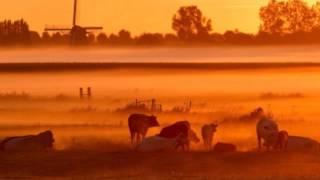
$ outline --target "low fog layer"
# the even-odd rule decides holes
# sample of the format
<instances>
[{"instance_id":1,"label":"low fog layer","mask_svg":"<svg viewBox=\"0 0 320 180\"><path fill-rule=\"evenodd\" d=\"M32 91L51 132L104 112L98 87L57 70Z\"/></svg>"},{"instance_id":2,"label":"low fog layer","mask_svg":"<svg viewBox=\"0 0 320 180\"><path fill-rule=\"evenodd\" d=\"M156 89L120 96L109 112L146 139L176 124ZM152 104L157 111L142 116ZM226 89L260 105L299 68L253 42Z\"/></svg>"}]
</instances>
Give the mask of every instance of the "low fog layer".
<instances>
[{"instance_id":1,"label":"low fog layer","mask_svg":"<svg viewBox=\"0 0 320 180\"><path fill-rule=\"evenodd\" d=\"M0 63L17 62L319 62L319 58L320 53L317 46L264 46L250 47L225 46L221 47L194 47L176 48L172 47L166 48L162 47L154 48L145 48L141 47L133 48L103 48L99 49L89 48L73 48L69 47L48 49L44 48L36 49L16 49L14 50L2 49L0 56Z\"/></svg>"}]
</instances>

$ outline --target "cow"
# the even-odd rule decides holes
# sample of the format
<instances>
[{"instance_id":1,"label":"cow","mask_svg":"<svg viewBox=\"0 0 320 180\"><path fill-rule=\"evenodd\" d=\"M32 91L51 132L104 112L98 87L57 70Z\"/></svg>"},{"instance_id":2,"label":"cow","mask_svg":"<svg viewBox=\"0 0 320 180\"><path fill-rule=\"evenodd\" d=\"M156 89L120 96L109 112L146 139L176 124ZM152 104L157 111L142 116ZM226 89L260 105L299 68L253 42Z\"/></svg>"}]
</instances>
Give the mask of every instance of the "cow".
<instances>
[{"instance_id":1,"label":"cow","mask_svg":"<svg viewBox=\"0 0 320 180\"><path fill-rule=\"evenodd\" d=\"M191 129L191 126L189 122L187 121L180 121L173 124L162 129L159 135L161 137L166 138L170 138L172 139L177 137L180 135L182 136L185 141L181 141L177 146L177 149L182 148L183 151L191 149L190 148L190 142L194 142L196 143L200 142L200 140L197 136L195 132Z\"/></svg>"},{"instance_id":2,"label":"cow","mask_svg":"<svg viewBox=\"0 0 320 180\"><path fill-rule=\"evenodd\" d=\"M276 143L278 136L279 131L277 123L273 120L271 118L263 117L258 122L256 126L256 130L258 143L258 149L260 149L262 148L261 143L262 139L264 141L263 144L269 151L269 148L274 146Z\"/></svg>"},{"instance_id":3,"label":"cow","mask_svg":"<svg viewBox=\"0 0 320 180\"><path fill-rule=\"evenodd\" d=\"M176 149L177 145L183 141L182 137L180 134L178 137L171 139L173 138L166 138L158 136L153 136L145 138L136 148L137 151L140 152L172 152L176 151Z\"/></svg>"},{"instance_id":4,"label":"cow","mask_svg":"<svg viewBox=\"0 0 320 180\"><path fill-rule=\"evenodd\" d=\"M278 135L276 143L274 147L274 149L279 150L286 150L288 145L288 143L289 135L287 131L282 130L282 131L279 132Z\"/></svg>"},{"instance_id":5,"label":"cow","mask_svg":"<svg viewBox=\"0 0 320 180\"><path fill-rule=\"evenodd\" d=\"M42 132L36 135L18 136L5 138L5 139L1 141L0 146L0 150L3 151L10 151L8 152L15 151L13 152L22 151L31 151L29 152L36 151L44 151L51 150L53 149L54 139L53 134L52 132L48 130L49 131Z\"/></svg>"},{"instance_id":6,"label":"cow","mask_svg":"<svg viewBox=\"0 0 320 180\"><path fill-rule=\"evenodd\" d=\"M248 114L240 116L239 119L242 122L254 122L258 120L264 116L265 114L263 108L259 107L258 107Z\"/></svg>"},{"instance_id":7,"label":"cow","mask_svg":"<svg viewBox=\"0 0 320 180\"><path fill-rule=\"evenodd\" d=\"M287 150L290 151L319 151L320 143L315 140L307 137L295 136L290 136L288 137L288 141Z\"/></svg>"},{"instance_id":8,"label":"cow","mask_svg":"<svg viewBox=\"0 0 320 180\"><path fill-rule=\"evenodd\" d=\"M219 142L214 146L213 151L213 152L218 153L226 153L235 152L237 151L237 147L233 144L227 143L223 143Z\"/></svg>"},{"instance_id":9,"label":"cow","mask_svg":"<svg viewBox=\"0 0 320 180\"><path fill-rule=\"evenodd\" d=\"M218 125L214 124L207 124L203 126L201 130L201 133L205 148L207 149L211 149L212 147L213 138L214 134L217 130Z\"/></svg>"},{"instance_id":10,"label":"cow","mask_svg":"<svg viewBox=\"0 0 320 180\"><path fill-rule=\"evenodd\" d=\"M157 127L160 126L159 122L157 121L157 117L152 115L153 116L149 116L142 114L131 114L128 119L128 123L131 139L131 144L135 144L134 143L138 144L141 140L142 139L144 139L147 133L149 128L153 127ZM136 142L134 142L135 140L136 137Z\"/></svg>"}]
</instances>

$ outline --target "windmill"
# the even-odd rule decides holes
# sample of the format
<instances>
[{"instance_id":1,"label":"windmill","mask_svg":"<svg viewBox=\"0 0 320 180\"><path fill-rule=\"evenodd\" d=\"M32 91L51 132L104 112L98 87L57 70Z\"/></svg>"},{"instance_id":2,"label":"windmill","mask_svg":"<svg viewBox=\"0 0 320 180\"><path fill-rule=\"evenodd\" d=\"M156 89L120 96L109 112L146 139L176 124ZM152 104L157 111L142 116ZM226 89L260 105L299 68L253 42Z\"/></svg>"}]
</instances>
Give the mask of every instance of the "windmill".
<instances>
[{"instance_id":1,"label":"windmill","mask_svg":"<svg viewBox=\"0 0 320 180\"><path fill-rule=\"evenodd\" d=\"M86 42L86 36L89 31L100 30L104 29L102 28L104 27L96 26L87 26L83 27L78 25L77 22L77 16L78 0L74 0L73 10L73 14L72 27L70 28L66 28L46 27L44 30L48 32L49 31L58 32L62 32L69 31L70 33L70 43L73 44L81 44Z\"/></svg>"}]
</instances>

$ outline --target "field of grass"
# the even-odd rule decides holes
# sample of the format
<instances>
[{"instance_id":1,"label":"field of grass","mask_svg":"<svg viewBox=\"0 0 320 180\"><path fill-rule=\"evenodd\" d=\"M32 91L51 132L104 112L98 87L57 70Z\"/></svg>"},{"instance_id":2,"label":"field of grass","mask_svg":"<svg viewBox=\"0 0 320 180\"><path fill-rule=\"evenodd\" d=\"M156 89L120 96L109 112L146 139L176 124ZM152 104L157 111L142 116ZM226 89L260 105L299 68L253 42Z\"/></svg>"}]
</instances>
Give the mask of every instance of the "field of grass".
<instances>
[{"instance_id":1,"label":"field of grass","mask_svg":"<svg viewBox=\"0 0 320 180\"><path fill-rule=\"evenodd\" d=\"M249 113L257 107L261 107L268 113L273 114L281 129L287 130L290 135L300 135L320 140L318 101L320 103L319 64L305 63L296 63L268 64L260 63L180 64L153 63L149 64L114 64L110 63L102 64L74 64L31 63L27 64L0 64L0 80L2 84L0 91L0 139L9 136L32 134L49 129L54 131L55 141L55 152L39 153L0 153L0 179L53 179L57 178L90 179L320 179L320 152L304 153L282 152L256 152L255 122L239 122L238 117ZM219 126L213 142L229 142L237 145L239 152L230 154L216 154L212 152L205 152L202 144L193 144L191 153L136 153L130 145L127 124L128 113L114 113L115 110L137 99L145 100L154 98L163 105L165 113L156 113L162 127L151 129L148 134L150 136L159 133L160 129L173 122L188 119L199 136L202 124L216 122ZM190 113L170 113L171 108L192 100L192 109ZM89 100L80 100L78 96L79 87L88 87L93 88L93 98ZM94 110L87 109L91 106Z\"/></svg>"},{"instance_id":2,"label":"field of grass","mask_svg":"<svg viewBox=\"0 0 320 180\"><path fill-rule=\"evenodd\" d=\"M175 153L148 153L146 154L133 152L129 150L121 152L89 151L71 151L61 151L48 153L26 154L16 154L0 153L0 179L42 179L46 178L51 179L55 178L76 179L202 179L298 179L320 179L320 158L319 153L313 153L309 154L303 153L260 153L254 152L223 154L215 154L211 152Z\"/></svg>"}]
</instances>

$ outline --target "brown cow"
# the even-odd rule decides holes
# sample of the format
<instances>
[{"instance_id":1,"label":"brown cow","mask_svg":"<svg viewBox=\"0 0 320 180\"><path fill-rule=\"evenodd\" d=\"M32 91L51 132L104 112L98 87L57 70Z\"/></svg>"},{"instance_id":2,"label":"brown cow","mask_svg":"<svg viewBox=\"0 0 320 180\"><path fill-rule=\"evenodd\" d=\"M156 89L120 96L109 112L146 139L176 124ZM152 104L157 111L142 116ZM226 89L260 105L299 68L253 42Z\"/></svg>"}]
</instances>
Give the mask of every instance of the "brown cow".
<instances>
[{"instance_id":1,"label":"brown cow","mask_svg":"<svg viewBox=\"0 0 320 180\"><path fill-rule=\"evenodd\" d=\"M200 142L200 140L197 136L195 132L191 129L191 126L189 122L187 121L180 121L173 124L162 129L159 135L161 137L168 138L172 138L170 139L176 138L181 135L181 139L184 139L180 141L177 146L177 149L181 148L183 151L191 149L190 148L190 142L196 142L196 143Z\"/></svg>"},{"instance_id":2,"label":"brown cow","mask_svg":"<svg viewBox=\"0 0 320 180\"><path fill-rule=\"evenodd\" d=\"M142 139L144 139L146 135L149 128L154 127L160 126L160 125L157 120L157 117L152 115L153 116L149 116L142 114L133 114L129 116L128 120L128 124L130 132L131 138L131 143L134 144L135 137L137 145L141 140Z\"/></svg>"}]
</instances>

